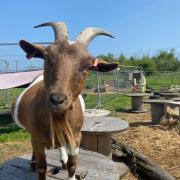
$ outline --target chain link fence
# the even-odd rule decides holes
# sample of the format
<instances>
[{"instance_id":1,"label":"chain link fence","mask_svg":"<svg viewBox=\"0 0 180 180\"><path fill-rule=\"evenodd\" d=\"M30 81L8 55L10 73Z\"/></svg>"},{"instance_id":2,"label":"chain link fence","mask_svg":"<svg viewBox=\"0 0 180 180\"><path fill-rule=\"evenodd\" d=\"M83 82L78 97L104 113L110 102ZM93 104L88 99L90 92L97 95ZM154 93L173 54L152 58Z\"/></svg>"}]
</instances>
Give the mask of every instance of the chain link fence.
<instances>
[{"instance_id":1,"label":"chain link fence","mask_svg":"<svg viewBox=\"0 0 180 180\"><path fill-rule=\"evenodd\" d=\"M3 43L5 44L0 44L0 73L11 73L15 72L28 71L42 69L43 65L43 60L33 58L32 60L26 60L24 52L20 48L18 43ZM0 90L0 111L3 111L10 107L11 107L12 101L21 93L24 88L22 87L18 87L20 88L14 88L10 89ZM47 45L47 43L44 43L44 45Z\"/></svg>"},{"instance_id":2,"label":"chain link fence","mask_svg":"<svg viewBox=\"0 0 180 180\"><path fill-rule=\"evenodd\" d=\"M85 100L86 104L87 107L90 108L101 107L101 105L114 99L121 92L122 84L121 85L120 80L118 77L118 72L116 71L110 71L112 72L105 73L91 72L85 82L84 87L82 94ZM1 111L2 109L11 107L11 105L14 99L24 90L25 86L24 87L20 87L3 90L0 90L0 103ZM124 85L129 85L129 82ZM129 92L130 90L130 86L128 86L129 88ZM122 88L125 89L125 87Z\"/></svg>"}]
</instances>

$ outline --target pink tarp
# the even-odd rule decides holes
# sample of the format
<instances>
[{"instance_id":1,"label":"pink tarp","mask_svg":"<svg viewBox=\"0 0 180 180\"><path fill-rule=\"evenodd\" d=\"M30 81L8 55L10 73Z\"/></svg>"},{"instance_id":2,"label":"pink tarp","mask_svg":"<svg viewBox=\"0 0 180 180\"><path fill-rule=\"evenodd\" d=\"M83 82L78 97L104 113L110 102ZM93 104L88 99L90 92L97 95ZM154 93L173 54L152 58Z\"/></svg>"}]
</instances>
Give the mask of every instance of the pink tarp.
<instances>
[{"instance_id":1,"label":"pink tarp","mask_svg":"<svg viewBox=\"0 0 180 180\"><path fill-rule=\"evenodd\" d=\"M38 70L36 71L21 72L15 73L8 73L0 74L0 90L5 89L16 87L30 83L31 83L36 76L43 74L43 70Z\"/></svg>"}]
</instances>

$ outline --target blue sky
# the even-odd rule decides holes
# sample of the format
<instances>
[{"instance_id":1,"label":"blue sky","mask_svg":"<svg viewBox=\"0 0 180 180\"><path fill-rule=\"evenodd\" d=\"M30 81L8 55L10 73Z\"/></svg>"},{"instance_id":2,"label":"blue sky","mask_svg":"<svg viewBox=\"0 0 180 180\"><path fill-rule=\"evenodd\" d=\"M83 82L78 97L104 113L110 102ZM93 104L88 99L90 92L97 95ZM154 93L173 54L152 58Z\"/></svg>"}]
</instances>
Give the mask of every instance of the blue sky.
<instances>
[{"instance_id":1,"label":"blue sky","mask_svg":"<svg viewBox=\"0 0 180 180\"><path fill-rule=\"evenodd\" d=\"M21 39L25 39L32 42L47 41L54 41L54 36L50 28L33 29L32 27L41 23L51 21L64 21L68 25L69 35L72 40L75 36L86 27L91 26L100 27L112 32L116 38L112 39L107 37L98 37L89 45L89 50L93 55L104 54L111 52L117 56L122 52L127 54L140 53L156 49L169 48L175 47L180 52L180 0L70 0L29 0L31 1L19 0L14 1L6 0L1 0L0 5L1 8L0 13L1 22L0 35L0 43L7 42L17 42Z\"/></svg>"}]
</instances>

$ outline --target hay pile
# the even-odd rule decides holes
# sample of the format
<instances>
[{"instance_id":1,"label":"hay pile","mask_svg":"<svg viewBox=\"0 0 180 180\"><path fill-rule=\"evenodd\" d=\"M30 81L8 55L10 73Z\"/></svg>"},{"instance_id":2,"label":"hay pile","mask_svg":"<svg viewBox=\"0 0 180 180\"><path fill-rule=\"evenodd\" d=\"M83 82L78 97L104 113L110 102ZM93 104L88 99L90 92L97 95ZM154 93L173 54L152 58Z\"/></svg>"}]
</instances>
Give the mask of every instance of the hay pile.
<instances>
[{"instance_id":1,"label":"hay pile","mask_svg":"<svg viewBox=\"0 0 180 180\"><path fill-rule=\"evenodd\" d=\"M149 118L150 117L150 113L140 114L137 115L128 113L119 113L119 117L128 121L129 121L131 127L127 130L113 136L116 140L121 142L130 146L136 150L142 153L151 159L165 169L172 175L177 179L180 179L180 136L179 131L176 130L178 129L161 129L158 127L153 127L149 126L147 119L147 117ZM129 178L129 179L133 179L131 174ZM151 120L149 120L150 124Z\"/></svg>"}]
</instances>

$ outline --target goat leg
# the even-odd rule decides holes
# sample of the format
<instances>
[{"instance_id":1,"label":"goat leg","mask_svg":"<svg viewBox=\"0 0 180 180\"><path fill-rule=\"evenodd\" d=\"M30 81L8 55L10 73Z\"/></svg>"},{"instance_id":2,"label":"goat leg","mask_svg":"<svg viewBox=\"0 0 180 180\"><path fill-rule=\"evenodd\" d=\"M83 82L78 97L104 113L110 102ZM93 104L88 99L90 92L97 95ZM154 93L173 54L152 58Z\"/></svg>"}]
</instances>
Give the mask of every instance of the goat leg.
<instances>
[{"instance_id":1,"label":"goat leg","mask_svg":"<svg viewBox=\"0 0 180 180\"><path fill-rule=\"evenodd\" d=\"M60 162L62 163L62 167L63 169L67 169L67 163L68 159L67 148L63 146L62 146L57 149L59 149L60 157Z\"/></svg>"},{"instance_id":2,"label":"goat leg","mask_svg":"<svg viewBox=\"0 0 180 180\"><path fill-rule=\"evenodd\" d=\"M32 171L35 171L36 169L36 162L34 152L33 150L31 161L30 167Z\"/></svg>"},{"instance_id":3,"label":"goat leg","mask_svg":"<svg viewBox=\"0 0 180 180\"><path fill-rule=\"evenodd\" d=\"M77 160L77 155L72 155L74 156L70 155L69 156L67 164L68 171L69 177L69 179L74 180L75 180L75 175Z\"/></svg>"},{"instance_id":4,"label":"goat leg","mask_svg":"<svg viewBox=\"0 0 180 180\"><path fill-rule=\"evenodd\" d=\"M34 141L32 144L33 146L33 150L36 161L36 168L39 176L39 180L46 180L46 175L47 165L46 160L45 149L45 145L41 143Z\"/></svg>"}]
</instances>

